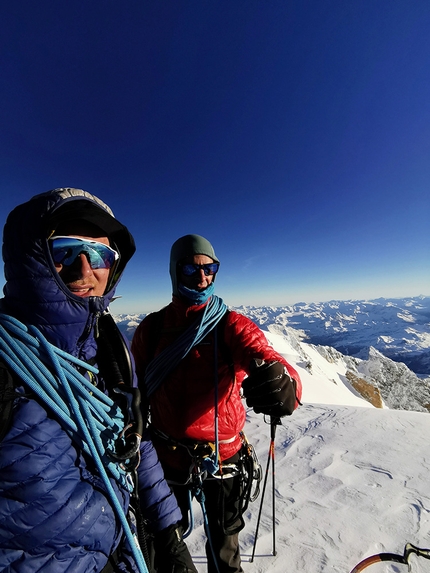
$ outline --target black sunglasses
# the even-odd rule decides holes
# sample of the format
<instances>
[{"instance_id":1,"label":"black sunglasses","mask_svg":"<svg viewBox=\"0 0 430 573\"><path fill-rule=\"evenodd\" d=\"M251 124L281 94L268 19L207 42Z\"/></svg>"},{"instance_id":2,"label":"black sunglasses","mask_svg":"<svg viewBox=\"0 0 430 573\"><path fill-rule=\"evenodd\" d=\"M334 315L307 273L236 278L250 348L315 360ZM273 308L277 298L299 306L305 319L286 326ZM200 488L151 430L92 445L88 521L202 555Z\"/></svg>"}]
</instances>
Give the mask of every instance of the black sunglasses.
<instances>
[{"instance_id":1,"label":"black sunglasses","mask_svg":"<svg viewBox=\"0 0 430 573\"><path fill-rule=\"evenodd\" d=\"M203 269L205 276L214 275L218 272L219 268L219 263L199 264L189 263L191 264L179 264L180 268L183 275L188 276L192 276L197 274L201 270Z\"/></svg>"}]
</instances>

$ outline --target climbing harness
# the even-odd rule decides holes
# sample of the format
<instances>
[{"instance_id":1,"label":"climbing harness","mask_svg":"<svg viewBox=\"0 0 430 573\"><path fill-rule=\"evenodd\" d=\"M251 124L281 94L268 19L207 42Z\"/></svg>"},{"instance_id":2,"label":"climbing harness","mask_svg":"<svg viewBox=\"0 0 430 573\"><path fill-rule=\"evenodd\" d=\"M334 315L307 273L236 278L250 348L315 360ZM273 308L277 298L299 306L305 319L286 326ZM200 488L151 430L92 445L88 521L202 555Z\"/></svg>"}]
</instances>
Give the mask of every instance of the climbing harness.
<instances>
[{"instance_id":1,"label":"climbing harness","mask_svg":"<svg viewBox=\"0 0 430 573\"><path fill-rule=\"evenodd\" d=\"M182 475L182 479L174 479L170 476L166 476L168 483L173 486L187 486L190 493L188 508L188 528L184 534L184 538L188 537L194 528L194 519L191 500L194 496L201 506L202 497L193 493L204 489L204 483L210 480L223 481L235 478L239 480L240 499L238 499L237 514L231 521L236 521L238 516L241 520L241 525L237 528L242 530L243 524L242 516L247 509L250 502L254 502L259 495L262 476L262 470L253 446L249 443L243 431L239 434L242 444L241 448L231 461L219 462L218 470L211 473L207 468L212 464L204 463L214 455L216 445L212 442L199 442L188 439L178 440L171 438L154 427L150 426L151 433L155 442L162 442L170 451L181 450L189 459L188 472ZM228 440L219 440L220 444L233 441L235 437ZM230 535L233 531L225 532ZM220 523L224 523L222 518Z\"/></svg>"},{"instance_id":2,"label":"climbing harness","mask_svg":"<svg viewBox=\"0 0 430 573\"><path fill-rule=\"evenodd\" d=\"M131 419L127 420L118 405L89 381L77 368L82 369L92 375L98 374L98 369L50 344L39 330L33 326L26 326L11 316L0 313L0 358L39 399L54 412L64 429L93 461L102 479L112 505L120 521L140 573L148 572L136 535L132 532L126 516L110 481L108 473L119 483L131 493L135 490L131 472L139 465L141 436L134 431ZM123 397L127 396L129 388L124 385L117 390ZM137 408L138 398L136 393L127 397ZM128 437L132 434L131 448Z\"/></svg>"},{"instance_id":3,"label":"climbing harness","mask_svg":"<svg viewBox=\"0 0 430 573\"><path fill-rule=\"evenodd\" d=\"M425 549L417 547L410 543L406 543L403 554L385 553L380 553L367 557L355 566L350 573L359 573L369 566L379 562L392 562L406 564L411 570L411 564L409 560L412 555L416 555L430 560L430 549Z\"/></svg>"}]
</instances>

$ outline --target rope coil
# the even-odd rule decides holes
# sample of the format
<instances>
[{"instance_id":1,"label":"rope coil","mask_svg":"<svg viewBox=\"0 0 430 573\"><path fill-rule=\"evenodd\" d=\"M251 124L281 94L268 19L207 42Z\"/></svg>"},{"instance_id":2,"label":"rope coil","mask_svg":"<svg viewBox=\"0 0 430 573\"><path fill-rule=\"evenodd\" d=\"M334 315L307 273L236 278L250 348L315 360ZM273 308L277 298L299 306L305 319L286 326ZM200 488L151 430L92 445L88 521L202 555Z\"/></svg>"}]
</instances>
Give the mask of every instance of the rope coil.
<instances>
[{"instance_id":1,"label":"rope coil","mask_svg":"<svg viewBox=\"0 0 430 573\"><path fill-rule=\"evenodd\" d=\"M174 369L193 347L203 340L207 335L218 323L227 311L227 307L221 298L214 295L211 297L202 314L193 324L182 333L174 343L166 348L151 361L146 370L145 375L145 380L147 396L149 398L162 382L169 372Z\"/></svg>"},{"instance_id":2,"label":"rope coil","mask_svg":"<svg viewBox=\"0 0 430 573\"><path fill-rule=\"evenodd\" d=\"M105 486L109 498L122 526L140 573L148 573L136 536L131 530L125 514L111 483L107 472L129 492L133 491L133 481L122 465L113 461L108 451L115 452L115 443L124 428L124 417L120 409L111 398L92 385L90 381L77 371L75 367L80 367L93 374L98 374L98 369L50 344L41 332L34 326L27 326L11 316L0 313L0 357L5 363L54 413L58 417L63 428L93 460Z\"/></svg>"}]
</instances>

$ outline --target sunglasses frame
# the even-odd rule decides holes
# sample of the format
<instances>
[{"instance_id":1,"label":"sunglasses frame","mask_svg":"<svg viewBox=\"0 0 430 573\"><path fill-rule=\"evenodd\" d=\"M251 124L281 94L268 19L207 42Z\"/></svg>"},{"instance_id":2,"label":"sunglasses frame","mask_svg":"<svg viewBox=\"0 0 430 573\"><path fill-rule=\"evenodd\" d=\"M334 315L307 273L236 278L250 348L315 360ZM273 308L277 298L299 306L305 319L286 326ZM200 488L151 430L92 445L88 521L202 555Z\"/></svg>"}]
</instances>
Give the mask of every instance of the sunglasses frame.
<instances>
[{"instance_id":1,"label":"sunglasses frame","mask_svg":"<svg viewBox=\"0 0 430 573\"><path fill-rule=\"evenodd\" d=\"M188 277L196 275L200 269L204 271L205 276L212 276L216 275L219 270L220 263L216 262L211 263L200 264L194 263L180 263L179 266L183 275ZM193 273L188 273L184 272L184 267L193 267ZM217 267L215 271L211 271L208 267L212 267L213 266Z\"/></svg>"},{"instance_id":2,"label":"sunglasses frame","mask_svg":"<svg viewBox=\"0 0 430 573\"><path fill-rule=\"evenodd\" d=\"M54 264L59 264L65 266L69 266L73 264L78 256L82 253L86 254L90 265L93 270L102 269L113 269L116 265L120 258L119 254L116 250L109 246L94 240L80 238L80 237L57 235L53 235L49 240L50 251ZM77 252L76 256L70 255L64 257L63 261L71 256L74 258L69 264L61 261L56 261L54 257L53 241L57 239L65 239L79 242L82 246L82 251ZM106 261L97 251L97 247L100 248L100 245L105 250L113 254L113 260L110 266L106 266ZM91 254L86 248L96 252L96 253L105 266L93 266L91 259Z\"/></svg>"}]
</instances>

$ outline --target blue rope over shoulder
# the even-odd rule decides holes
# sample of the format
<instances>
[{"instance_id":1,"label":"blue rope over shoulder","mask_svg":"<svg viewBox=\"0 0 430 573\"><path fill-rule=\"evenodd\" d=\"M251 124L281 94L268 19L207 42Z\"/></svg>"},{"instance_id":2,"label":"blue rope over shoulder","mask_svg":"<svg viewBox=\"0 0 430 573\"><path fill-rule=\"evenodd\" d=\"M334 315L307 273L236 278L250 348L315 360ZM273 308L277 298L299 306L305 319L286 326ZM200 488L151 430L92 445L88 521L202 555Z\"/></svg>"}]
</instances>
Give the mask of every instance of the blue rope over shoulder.
<instances>
[{"instance_id":1,"label":"blue rope over shoulder","mask_svg":"<svg viewBox=\"0 0 430 573\"><path fill-rule=\"evenodd\" d=\"M187 329L178 338L174 343L167 347L151 361L146 370L145 375L145 381L148 399L160 385L164 379L179 363L189 352L192 348L204 339L217 325L228 310L222 299L215 295L212 295L201 316ZM214 352L215 356L214 389L215 387L214 400L214 416L215 450L214 455L203 459L202 463L205 470L212 474L219 470L218 458L219 454L218 425L218 381L217 358L217 336L215 336Z\"/></svg>"},{"instance_id":2,"label":"blue rope over shoulder","mask_svg":"<svg viewBox=\"0 0 430 573\"><path fill-rule=\"evenodd\" d=\"M147 568L136 537L132 532L120 503L109 479L106 468L112 477L130 492L134 491L130 475L118 464L109 457L109 451L115 451L115 442L124 428L124 417L119 407L106 395L94 386L74 367L82 367L91 374L98 374L98 369L50 344L39 330L33 326L26 326L11 316L0 313L0 357L11 370L56 414L65 430L93 460L102 479L114 509L122 525L140 573L148 573Z\"/></svg>"},{"instance_id":3,"label":"blue rope over shoulder","mask_svg":"<svg viewBox=\"0 0 430 573\"><path fill-rule=\"evenodd\" d=\"M192 348L204 339L207 335L218 323L227 311L227 307L221 298L213 294L200 317L184 332L183 332L173 344L166 348L151 361L146 370L145 375L145 381L148 399L162 382L166 376L170 373L189 352Z\"/></svg>"}]
</instances>

